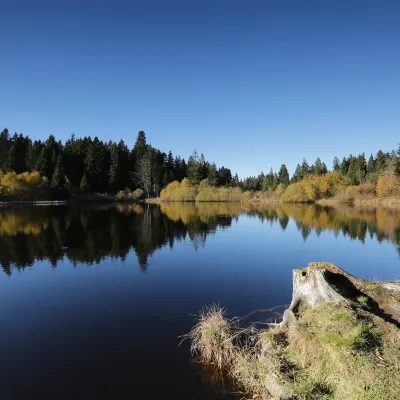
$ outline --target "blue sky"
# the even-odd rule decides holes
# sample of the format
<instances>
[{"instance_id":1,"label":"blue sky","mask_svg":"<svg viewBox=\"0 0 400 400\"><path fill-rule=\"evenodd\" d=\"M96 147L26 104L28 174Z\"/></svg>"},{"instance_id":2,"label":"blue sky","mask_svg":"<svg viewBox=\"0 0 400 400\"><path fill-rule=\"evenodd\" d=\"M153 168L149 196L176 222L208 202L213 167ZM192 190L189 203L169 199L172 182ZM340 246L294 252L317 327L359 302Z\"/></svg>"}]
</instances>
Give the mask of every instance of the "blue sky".
<instances>
[{"instance_id":1,"label":"blue sky","mask_svg":"<svg viewBox=\"0 0 400 400\"><path fill-rule=\"evenodd\" d=\"M380 148L387 151L397 147L400 141L400 2L383 0L335 1L278 0L274 1L120 1L31 1L3 0L0 4L0 126L38 138L46 138L50 133L65 141L73 132L78 136L97 136L105 141L122 139L131 147L139 130L145 130L149 142L164 151L170 150L187 158L195 148L209 159L238 172L241 177L286 164L291 173L304 156L311 163L319 155L330 167L333 157L363 152L374 153Z\"/></svg>"}]
</instances>

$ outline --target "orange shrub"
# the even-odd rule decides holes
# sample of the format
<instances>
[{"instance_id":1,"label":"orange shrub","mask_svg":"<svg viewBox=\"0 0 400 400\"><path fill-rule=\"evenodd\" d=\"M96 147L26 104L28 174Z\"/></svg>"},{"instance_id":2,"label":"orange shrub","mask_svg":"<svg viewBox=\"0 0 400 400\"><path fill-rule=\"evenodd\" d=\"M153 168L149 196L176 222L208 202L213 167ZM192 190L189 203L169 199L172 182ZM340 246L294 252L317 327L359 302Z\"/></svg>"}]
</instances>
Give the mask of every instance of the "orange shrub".
<instances>
[{"instance_id":1,"label":"orange shrub","mask_svg":"<svg viewBox=\"0 0 400 400\"><path fill-rule=\"evenodd\" d=\"M388 173L380 176L377 183L376 190L377 195L383 197L400 196L400 177L390 173Z\"/></svg>"}]
</instances>

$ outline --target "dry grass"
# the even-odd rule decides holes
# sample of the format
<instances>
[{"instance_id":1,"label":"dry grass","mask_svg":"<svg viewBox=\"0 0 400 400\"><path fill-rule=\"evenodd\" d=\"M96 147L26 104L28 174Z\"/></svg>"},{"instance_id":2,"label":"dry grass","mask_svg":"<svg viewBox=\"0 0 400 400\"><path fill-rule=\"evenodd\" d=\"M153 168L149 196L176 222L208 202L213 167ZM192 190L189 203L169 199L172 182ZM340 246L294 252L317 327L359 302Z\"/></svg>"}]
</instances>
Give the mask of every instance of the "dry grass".
<instances>
[{"instance_id":1,"label":"dry grass","mask_svg":"<svg viewBox=\"0 0 400 400\"><path fill-rule=\"evenodd\" d=\"M327 399L350 400L400 400L400 386L397 381L400 376L400 331L396 326L370 313L361 298L359 304L349 307L327 303L317 308L304 310L296 323L287 328L273 328L258 333L252 346L235 340L236 336L231 329L236 325L226 318L225 311L217 306L213 306L202 311L199 322L189 335L192 341L192 350L205 365L211 364L226 371L238 386L255 399L290 399L294 400Z\"/></svg>"},{"instance_id":2,"label":"dry grass","mask_svg":"<svg viewBox=\"0 0 400 400\"><path fill-rule=\"evenodd\" d=\"M233 343L232 332L232 328L235 322L232 320L228 320L225 316L226 311L217 305L213 305L203 309L200 313L199 320L192 330L187 336L191 341L191 350L192 354L196 355L203 364L212 365L220 369L222 369L231 364L235 351L235 347Z\"/></svg>"}]
</instances>

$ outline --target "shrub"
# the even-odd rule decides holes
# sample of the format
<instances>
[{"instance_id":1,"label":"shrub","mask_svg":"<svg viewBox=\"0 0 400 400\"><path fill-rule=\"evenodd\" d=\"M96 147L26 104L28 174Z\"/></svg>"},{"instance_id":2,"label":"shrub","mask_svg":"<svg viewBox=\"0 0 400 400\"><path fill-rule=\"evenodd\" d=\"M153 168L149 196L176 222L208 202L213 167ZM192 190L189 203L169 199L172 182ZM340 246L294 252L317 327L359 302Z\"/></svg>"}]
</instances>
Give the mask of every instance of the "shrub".
<instances>
[{"instance_id":1,"label":"shrub","mask_svg":"<svg viewBox=\"0 0 400 400\"><path fill-rule=\"evenodd\" d=\"M122 200L120 201L129 200L136 201L142 198L144 194L144 191L141 189L136 189L135 191L131 191L129 188L125 188L123 191L119 191L115 196L117 200Z\"/></svg>"},{"instance_id":2,"label":"shrub","mask_svg":"<svg viewBox=\"0 0 400 400\"><path fill-rule=\"evenodd\" d=\"M358 188L359 193L364 196L375 196L376 192L376 184L371 181L367 181L365 182L360 184Z\"/></svg>"},{"instance_id":3,"label":"shrub","mask_svg":"<svg viewBox=\"0 0 400 400\"><path fill-rule=\"evenodd\" d=\"M252 196L250 191L246 191L242 193L241 198L241 202L246 202L250 201L250 200Z\"/></svg>"},{"instance_id":4,"label":"shrub","mask_svg":"<svg viewBox=\"0 0 400 400\"><path fill-rule=\"evenodd\" d=\"M273 193L275 196L280 197L284 194L285 190L285 186L283 184L279 184Z\"/></svg>"},{"instance_id":5,"label":"shrub","mask_svg":"<svg viewBox=\"0 0 400 400\"><path fill-rule=\"evenodd\" d=\"M48 194L48 183L47 178L41 176L39 172L35 171L31 172L25 172L17 175L15 172L10 172L0 175L0 194L7 196L21 198L28 198L32 199L46 197Z\"/></svg>"},{"instance_id":6,"label":"shrub","mask_svg":"<svg viewBox=\"0 0 400 400\"><path fill-rule=\"evenodd\" d=\"M313 194L309 187L307 187L305 180L289 185L286 189L282 196L282 200L285 202L311 202L316 199L315 194Z\"/></svg>"},{"instance_id":7,"label":"shrub","mask_svg":"<svg viewBox=\"0 0 400 400\"><path fill-rule=\"evenodd\" d=\"M199 187L199 191L195 199L197 201L203 202L204 201L220 201L219 190L218 188L207 186L202 186L204 187Z\"/></svg>"},{"instance_id":8,"label":"shrub","mask_svg":"<svg viewBox=\"0 0 400 400\"><path fill-rule=\"evenodd\" d=\"M388 173L380 176L377 183L376 190L377 195L382 197L399 196L400 196L400 177L390 173Z\"/></svg>"},{"instance_id":9,"label":"shrub","mask_svg":"<svg viewBox=\"0 0 400 400\"><path fill-rule=\"evenodd\" d=\"M321 197L326 198L332 197L345 188L345 180L341 174L337 172L333 172L325 174L321 177L320 186L320 191Z\"/></svg>"}]
</instances>

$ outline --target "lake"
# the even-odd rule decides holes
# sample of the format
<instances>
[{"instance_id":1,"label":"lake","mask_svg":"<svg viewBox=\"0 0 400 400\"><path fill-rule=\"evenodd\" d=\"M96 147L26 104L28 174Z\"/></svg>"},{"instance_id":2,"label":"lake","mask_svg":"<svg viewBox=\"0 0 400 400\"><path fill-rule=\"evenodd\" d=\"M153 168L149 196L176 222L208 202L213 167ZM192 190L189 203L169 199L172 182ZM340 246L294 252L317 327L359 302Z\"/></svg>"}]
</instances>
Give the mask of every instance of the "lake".
<instances>
[{"instance_id":1,"label":"lake","mask_svg":"<svg viewBox=\"0 0 400 400\"><path fill-rule=\"evenodd\" d=\"M291 299L293 269L305 267L310 261L330 261L352 274L365 278L391 280L400 278L400 211L297 205L256 207L233 204L179 204L159 205L72 206L0 209L0 395L5 399L203 399L235 399L241 397L222 393L221 386L212 382L190 356L188 343L178 338L189 331L203 305L218 303L227 309L230 316L245 317L243 322L260 326L266 321L277 319Z\"/></svg>"}]
</instances>

